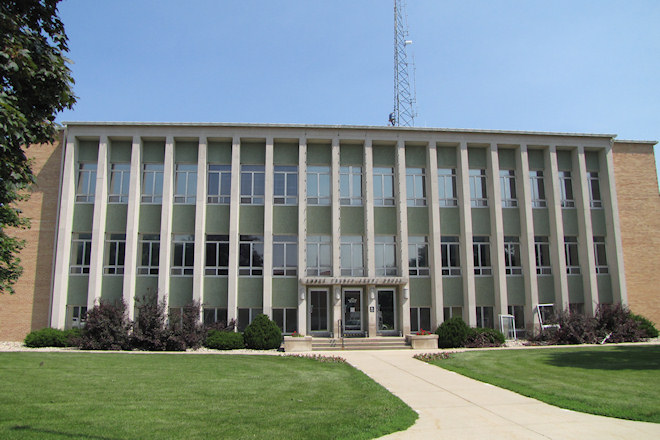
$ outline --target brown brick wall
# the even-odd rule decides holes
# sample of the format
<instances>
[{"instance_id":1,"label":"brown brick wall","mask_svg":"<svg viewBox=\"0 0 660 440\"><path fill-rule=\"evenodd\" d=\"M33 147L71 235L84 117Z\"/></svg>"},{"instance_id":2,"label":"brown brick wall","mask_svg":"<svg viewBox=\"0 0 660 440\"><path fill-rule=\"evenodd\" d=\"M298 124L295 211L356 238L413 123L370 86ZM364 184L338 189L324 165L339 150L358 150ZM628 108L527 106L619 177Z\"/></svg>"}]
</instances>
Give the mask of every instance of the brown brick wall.
<instances>
[{"instance_id":1,"label":"brown brick wall","mask_svg":"<svg viewBox=\"0 0 660 440\"><path fill-rule=\"evenodd\" d=\"M33 159L32 169L36 177L36 182L31 191L31 198L20 205L25 216L31 219L31 229L15 231L14 235L26 240L26 245L20 255L24 273L15 286L16 294L0 294L0 341L21 341L30 331L42 328L48 325L55 236L62 150L59 139L52 144L34 145L27 149L27 156Z\"/></svg>"},{"instance_id":2,"label":"brown brick wall","mask_svg":"<svg viewBox=\"0 0 660 440\"><path fill-rule=\"evenodd\" d=\"M658 325L660 320L660 197L652 144L615 142L613 152L613 158L623 246L624 264L629 305L633 312L646 316Z\"/></svg>"}]
</instances>

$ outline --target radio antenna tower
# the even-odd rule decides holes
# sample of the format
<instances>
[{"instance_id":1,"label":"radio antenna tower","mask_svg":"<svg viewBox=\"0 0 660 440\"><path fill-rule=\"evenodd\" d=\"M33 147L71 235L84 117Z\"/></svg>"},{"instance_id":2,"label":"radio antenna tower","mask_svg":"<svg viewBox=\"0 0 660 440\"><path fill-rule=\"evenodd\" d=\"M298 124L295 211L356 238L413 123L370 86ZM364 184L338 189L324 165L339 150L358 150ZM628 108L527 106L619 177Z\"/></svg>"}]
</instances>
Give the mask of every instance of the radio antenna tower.
<instances>
[{"instance_id":1,"label":"radio antenna tower","mask_svg":"<svg viewBox=\"0 0 660 440\"><path fill-rule=\"evenodd\" d=\"M405 10L405 0L394 0L394 108L389 117L389 123L393 126L414 126L414 119L416 115L414 108L416 100L414 86L414 57L412 63L408 63L407 48L413 42L409 39L407 17ZM413 81L412 88L409 76L409 66L412 66L413 74Z\"/></svg>"}]
</instances>

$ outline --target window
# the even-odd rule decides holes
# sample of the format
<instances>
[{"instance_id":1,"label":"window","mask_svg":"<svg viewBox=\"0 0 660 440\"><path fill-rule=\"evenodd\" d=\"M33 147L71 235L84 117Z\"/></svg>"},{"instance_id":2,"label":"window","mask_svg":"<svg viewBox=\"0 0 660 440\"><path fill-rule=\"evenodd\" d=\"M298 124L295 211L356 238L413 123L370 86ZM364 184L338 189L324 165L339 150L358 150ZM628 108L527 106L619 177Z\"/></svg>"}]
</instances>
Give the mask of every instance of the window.
<instances>
[{"instance_id":1,"label":"window","mask_svg":"<svg viewBox=\"0 0 660 440\"><path fill-rule=\"evenodd\" d=\"M488 207L487 194L486 169L470 169L469 172L471 207Z\"/></svg>"},{"instance_id":2,"label":"window","mask_svg":"<svg viewBox=\"0 0 660 440\"><path fill-rule=\"evenodd\" d=\"M108 199L109 203L127 203L128 201L130 178L130 164L126 163L116 163L111 165L110 176L110 189Z\"/></svg>"},{"instance_id":3,"label":"window","mask_svg":"<svg viewBox=\"0 0 660 440\"><path fill-rule=\"evenodd\" d=\"M95 191L97 167L97 163L80 163L78 170L78 178L76 194L76 202L93 203L95 199Z\"/></svg>"},{"instance_id":4,"label":"window","mask_svg":"<svg viewBox=\"0 0 660 440\"><path fill-rule=\"evenodd\" d=\"M341 264L341 276L364 276L363 242L361 236L341 236L341 252L340 256Z\"/></svg>"},{"instance_id":5,"label":"window","mask_svg":"<svg viewBox=\"0 0 660 440\"><path fill-rule=\"evenodd\" d=\"M396 245L394 236L375 236L375 254L376 276L394 276L398 275L398 272L396 264Z\"/></svg>"},{"instance_id":6,"label":"window","mask_svg":"<svg viewBox=\"0 0 660 440\"><path fill-rule=\"evenodd\" d=\"M442 274L444 276L461 276L459 244L459 238L454 236L441 236Z\"/></svg>"},{"instance_id":7,"label":"window","mask_svg":"<svg viewBox=\"0 0 660 440\"><path fill-rule=\"evenodd\" d=\"M374 206L394 206L395 202L393 185L394 186L394 168L373 168L374 190Z\"/></svg>"},{"instance_id":8,"label":"window","mask_svg":"<svg viewBox=\"0 0 660 440\"><path fill-rule=\"evenodd\" d=\"M439 168L438 171L439 204L440 207L450 207L457 206L456 179L456 169L449 169Z\"/></svg>"},{"instance_id":9,"label":"window","mask_svg":"<svg viewBox=\"0 0 660 440\"><path fill-rule=\"evenodd\" d=\"M574 202L572 185L571 172L569 171L559 171L561 200L561 206L565 208L570 207L575 207L575 202Z\"/></svg>"},{"instance_id":10,"label":"window","mask_svg":"<svg viewBox=\"0 0 660 440\"><path fill-rule=\"evenodd\" d=\"M409 276L428 276L430 273L429 269L428 248L428 240L426 236L409 236L408 240L409 262Z\"/></svg>"},{"instance_id":11,"label":"window","mask_svg":"<svg viewBox=\"0 0 660 440\"><path fill-rule=\"evenodd\" d=\"M208 234L206 237L205 260L205 275L216 276L228 276L229 241L229 235L214 235Z\"/></svg>"},{"instance_id":12,"label":"window","mask_svg":"<svg viewBox=\"0 0 660 440\"><path fill-rule=\"evenodd\" d=\"M507 305L508 314L514 316L514 327L516 331L516 336L518 337L523 336L525 331L524 308L522 305Z\"/></svg>"},{"instance_id":13,"label":"window","mask_svg":"<svg viewBox=\"0 0 660 440\"><path fill-rule=\"evenodd\" d=\"M238 317L237 330L240 332L244 331L245 329L258 315L263 313L262 308L238 308Z\"/></svg>"},{"instance_id":14,"label":"window","mask_svg":"<svg viewBox=\"0 0 660 440\"><path fill-rule=\"evenodd\" d=\"M575 314L584 314L584 303L569 303L569 309L570 313Z\"/></svg>"},{"instance_id":15,"label":"window","mask_svg":"<svg viewBox=\"0 0 660 440\"><path fill-rule=\"evenodd\" d=\"M296 276L297 274L298 257L297 252L297 237L295 236L273 235L273 276Z\"/></svg>"},{"instance_id":16,"label":"window","mask_svg":"<svg viewBox=\"0 0 660 440\"><path fill-rule=\"evenodd\" d=\"M591 208L602 208L602 203L600 191L599 179L598 172L591 171L587 173L588 175L589 190L590 196L590 204Z\"/></svg>"},{"instance_id":17,"label":"window","mask_svg":"<svg viewBox=\"0 0 660 440\"><path fill-rule=\"evenodd\" d=\"M425 206L426 204L425 168L406 168L406 180L407 202L407 206Z\"/></svg>"},{"instance_id":18,"label":"window","mask_svg":"<svg viewBox=\"0 0 660 440\"><path fill-rule=\"evenodd\" d=\"M111 274L118 275L124 273L125 249L126 234L108 234L105 245L106 254L105 259L104 274Z\"/></svg>"},{"instance_id":19,"label":"window","mask_svg":"<svg viewBox=\"0 0 660 440\"><path fill-rule=\"evenodd\" d=\"M197 183L197 165L193 164L177 164L175 171L175 186L174 203L187 204L194 204L196 199Z\"/></svg>"},{"instance_id":20,"label":"window","mask_svg":"<svg viewBox=\"0 0 660 440\"><path fill-rule=\"evenodd\" d=\"M489 236L473 236L473 250L474 272L475 275L491 275L492 271L490 257L490 251Z\"/></svg>"},{"instance_id":21,"label":"window","mask_svg":"<svg viewBox=\"0 0 660 440\"><path fill-rule=\"evenodd\" d=\"M140 259L138 264L137 273L141 275L158 275L159 269L160 236L157 234L144 234L140 236L139 245L141 250Z\"/></svg>"},{"instance_id":22,"label":"window","mask_svg":"<svg viewBox=\"0 0 660 440\"><path fill-rule=\"evenodd\" d=\"M452 318L457 317L461 317L462 319L462 307L460 306L452 306L450 307L444 307L443 309L444 321L446 321Z\"/></svg>"},{"instance_id":23,"label":"window","mask_svg":"<svg viewBox=\"0 0 660 440\"><path fill-rule=\"evenodd\" d=\"M608 274L608 267L606 255L606 250L605 237L599 236L593 236L594 247L594 251L596 271L597 274Z\"/></svg>"},{"instance_id":24,"label":"window","mask_svg":"<svg viewBox=\"0 0 660 440\"><path fill-rule=\"evenodd\" d=\"M179 276L186 275L193 275L194 259L194 235L173 235L173 260L171 270L171 275Z\"/></svg>"},{"instance_id":25,"label":"window","mask_svg":"<svg viewBox=\"0 0 660 440\"><path fill-rule=\"evenodd\" d=\"M273 320L284 334L290 334L297 330L297 308L273 308Z\"/></svg>"},{"instance_id":26,"label":"window","mask_svg":"<svg viewBox=\"0 0 660 440\"><path fill-rule=\"evenodd\" d=\"M332 254L331 243L331 238L328 236L307 236L307 276L331 276L332 272L332 263L331 258Z\"/></svg>"},{"instance_id":27,"label":"window","mask_svg":"<svg viewBox=\"0 0 660 440\"><path fill-rule=\"evenodd\" d=\"M535 236L535 244L534 242L535 249L536 273L540 275L548 275L552 274L551 269L550 250L548 237L544 236Z\"/></svg>"},{"instance_id":28,"label":"window","mask_svg":"<svg viewBox=\"0 0 660 440\"><path fill-rule=\"evenodd\" d=\"M263 205L264 201L264 183L265 177L263 165L242 165L241 170L241 204L246 204Z\"/></svg>"},{"instance_id":29,"label":"window","mask_svg":"<svg viewBox=\"0 0 660 440\"><path fill-rule=\"evenodd\" d=\"M567 274L580 274L580 270L578 254L578 246L577 237L571 236L565 236L564 239L565 248L566 264L566 268Z\"/></svg>"},{"instance_id":30,"label":"window","mask_svg":"<svg viewBox=\"0 0 660 440\"><path fill-rule=\"evenodd\" d=\"M530 170L530 180L531 200L533 208L539 208L546 207L547 205L545 194L544 185L543 171L539 170Z\"/></svg>"},{"instance_id":31,"label":"window","mask_svg":"<svg viewBox=\"0 0 660 440\"><path fill-rule=\"evenodd\" d=\"M307 203L310 205L330 205L331 198L330 195L330 167L326 166L311 166L307 168Z\"/></svg>"},{"instance_id":32,"label":"window","mask_svg":"<svg viewBox=\"0 0 660 440\"><path fill-rule=\"evenodd\" d=\"M142 197L141 199L142 203L158 204L162 204L163 178L163 164L144 163L143 168Z\"/></svg>"},{"instance_id":33,"label":"window","mask_svg":"<svg viewBox=\"0 0 660 440\"><path fill-rule=\"evenodd\" d=\"M252 276L259 276L263 275L263 263L264 249L263 236L243 235L239 235L239 275Z\"/></svg>"},{"instance_id":34,"label":"window","mask_svg":"<svg viewBox=\"0 0 660 440\"><path fill-rule=\"evenodd\" d=\"M231 165L226 165L208 164L207 185L207 202L214 204L230 204L231 190Z\"/></svg>"},{"instance_id":35,"label":"window","mask_svg":"<svg viewBox=\"0 0 660 440\"><path fill-rule=\"evenodd\" d=\"M293 205L297 204L298 186L298 177L297 166L274 166L274 204Z\"/></svg>"},{"instance_id":36,"label":"window","mask_svg":"<svg viewBox=\"0 0 660 440\"><path fill-rule=\"evenodd\" d=\"M477 306L476 309L477 327L484 328L494 328L493 311L494 308L491 306Z\"/></svg>"},{"instance_id":37,"label":"window","mask_svg":"<svg viewBox=\"0 0 660 440\"><path fill-rule=\"evenodd\" d=\"M79 233L77 234L73 234L71 254L71 259L70 274L89 274L91 253L91 233Z\"/></svg>"},{"instance_id":38,"label":"window","mask_svg":"<svg viewBox=\"0 0 660 440\"><path fill-rule=\"evenodd\" d=\"M431 309L428 307L410 307L411 332L417 332L423 329L430 331L431 329Z\"/></svg>"},{"instance_id":39,"label":"window","mask_svg":"<svg viewBox=\"0 0 660 440\"><path fill-rule=\"evenodd\" d=\"M521 258L519 239L518 237L504 237L504 253L506 272L507 275L522 275Z\"/></svg>"},{"instance_id":40,"label":"window","mask_svg":"<svg viewBox=\"0 0 660 440\"><path fill-rule=\"evenodd\" d=\"M86 322L87 314L87 306L75 305L69 307L71 311L71 328L83 328Z\"/></svg>"},{"instance_id":41,"label":"window","mask_svg":"<svg viewBox=\"0 0 660 440\"><path fill-rule=\"evenodd\" d=\"M207 307L203 307L203 321L204 325L211 326L214 324L219 323L225 327L227 323L227 308Z\"/></svg>"},{"instance_id":42,"label":"window","mask_svg":"<svg viewBox=\"0 0 660 440\"><path fill-rule=\"evenodd\" d=\"M518 206L518 203L516 193L516 189L515 174L514 170L500 170L500 182L502 203L502 207L514 207Z\"/></svg>"},{"instance_id":43,"label":"window","mask_svg":"<svg viewBox=\"0 0 660 440\"><path fill-rule=\"evenodd\" d=\"M359 166L342 166L340 169L340 205L362 205L362 188L361 184L362 180L362 168Z\"/></svg>"}]
</instances>

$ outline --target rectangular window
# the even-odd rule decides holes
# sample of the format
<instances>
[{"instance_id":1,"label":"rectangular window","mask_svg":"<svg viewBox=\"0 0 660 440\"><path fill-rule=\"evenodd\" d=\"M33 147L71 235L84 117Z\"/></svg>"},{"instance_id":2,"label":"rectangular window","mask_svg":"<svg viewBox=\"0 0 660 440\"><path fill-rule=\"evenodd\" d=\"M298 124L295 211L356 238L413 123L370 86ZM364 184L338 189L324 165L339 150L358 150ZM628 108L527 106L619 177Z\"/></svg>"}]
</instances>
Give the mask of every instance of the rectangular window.
<instances>
[{"instance_id":1,"label":"rectangular window","mask_svg":"<svg viewBox=\"0 0 660 440\"><path fill-rule=\"evenodd\" d=\"M408 206L426 206L425 168L406 168L406 181L407 203Z\"/></svg>"},{"instance_id":2,"label":"rectangular window","mask_svg":"<svg viewBox=\"0 0 660 440\"><path fill-rule=\"evenodd\" d=\"M442 236L441 239L442 272L442 276L461 276L460 259L460 249L459 238L454 236Z\"/></svg>"},{"instance_id":3,"label":"rectangular window","mask_svg":"<svg viewBox=\"0 0 660 440\"><path fill-rule=\"evenodd\" d=\"M80 233L76 234L74 233L72 238L71 259L70 274L89 274L91 254L91 233Z\"/></svg>"},{"instance_id":4,"label":"rectangular window","mask_svg":"<svg viewBox=\"0 0 660 440\"><path fill-rule=\"evenodd\" d=\"M362 168L359 166L340 166L340 204L346 206L352 205L357 206L362 205Z\"/></svg>"},{"instance_id":5,"label":"rectangular window","mask_svg":"<svg viewBox=\"0 0 660 440\"><path fill-rule=\"evenodd\" d=\"M427 236L409 236L408 240L409 262L409 276L429 276L430 272L429 267L428 251L429 249Z\"/></svg>"},{"instance_id":6,"label":"rectangular window","mask_svg":"<svg viewBox=\"0 0 660 440\"><path fill-rule=\"evenodd\" d=\"M263 263L264 249L263 236L247 235L240 235L239 246L239 275L244 276L263 276Z\"/></svg>"},{"instance_id":7,"label":"rectangular window","mask_svg":"<svg viewBox=\"0 0 660 440\"><path fill-rule=\"evenodd\" d=\"M241 204L264 205L264 193L265 173L263 165L242 165L241 170Z\"/></svg>"},{"instance_id":8,"label":"rectangular window","mask_svg":"<svg viewBox=\"0 0 660 440\"><path fill-rule=\"evenodd\" d=\"M130 164L126 163L115 163L111 164L110 175L110 186L108 198L109 203L128 203L130 176Z\"/></svg>"},{"instance_id":9,"label":"rectangular window","mask_svg":"<svg viewBox=\"0 0 660 440\"><path fill-rule=\"evenodd\" d=\"M518 206L516 191L515 172L514 170L500 170L500 180L502 203L502 207L514 207Z\"/></svg>"},{"instance_id":10,"label":"rectangular window","mask_svg":"<svg viewBox=\"0 0 660 440\"><path fill-rule=\"evenodd\" d=\"M174 203L183 204L194 204L196 199L197 183L197 164L176 164L175 175L175 184Z\"/></svg>"},{"instance_id":11,"label":"rectangular window","mask_svg":"<svg viewBox=\"0 0 660 440\"><path fill-rule=\"evenodd\" d=\"M487 194L487 188L486 169L470 169L469 172L471 207L488 207Z\"/></svg>"},{"instance_id":12,"label":"rectangular window","mask_svg":"<svg viewBox=\"0 0 660 440\"><path fill-rule=\"evenodd\" d=\"M308 205L330 205L331 200L330 193L330 166L309 166L307 169L307 201Z\"/></svg>"},{"instance_id":13,"label":"rectangular window","mask_svg":"<svg viewBox=\"0 0 660 440\"><path fill-rule=\"evenodd\" d=\"M171 271L171 275L180 276L193 275L194 261L194 235L173 235L172 250L173 257Z\"/></svg>"},{"instance_id":14,"label":"rectangular window","mask_svg":"<svg viewBox=\"0 0 660 440\"><path fill-rule=\"evenodd\" d=\"M564 239L565 248L566 266L566 270L567 274L580 274L580 270L578 252L578 244L577 237L571 236L565 236Z\"/></svg>"},{"instance_id":15,"label":"rectangular window","mask_svg":"<svg viewBox=\"0 0 660 440\"><path fill-rule=\"evenodd\" d=\"M364 276L364 268L363 247L362 236L341 236L341 252L340 256L341 264L341 276Z\"/></svg>"},{"instance_id":16,"label":"rectangular window","mask_svg":"<svg viewBox=\"0 0 660 440\"><path fill-rule=\"evenodd\" d=\"M446 321L452 318L457 317L461 317L462 319L462 307L460 306L452 306L450 307L444 307L443 309L444 321Z\"/></svg>"},{"instance_id":17,"label":"rectangular window","mask_svg":"<svg viewBox=\"0 0 660 440\"><path fill-rule=\"evenodd\" d=\"M76 202L89 203L94 203L95 197L95 191L97 168L97 163L80 163L78 170L78 179L76 191Z\"/></svg>"},{"instance_id":18,"label":"rectangular window","mask_svg":"<svg viewBox=\"0 0 660 440\"><path fill-rule=\"evenodd\" d=\"M548 237L544 236L535 236L535 244L534 242L535 249L536 271L538 275L549 275L552 273L551 269L550 250Z\"/></svg>"},{"instance_id":19,"label":"rectangular window","mask_svg":"<svg viewBox=\"0 0 660 440\"><path fill-rule=\"evenodd\" d=\"M231 190L231 165L208 164L207 185L207 202L211 204L230 204Z\"/></svg>"},{"instance_id":20,"label":"rectangular window","mask_svg":"<svg viewBox=\"0 0 660 440\"><path fill-rule=\"evenodd\" d=\"M297 166L274 166L274 204L293 205L297 205L298 187L298 170Z\"/></svg>"},{"instance_id":21,"label":"rectangular window","mask_svg":"<svg viewBox=\"0 0 660 440\"><path fill-rule=\"evenodd\" d=\"M508 237L504 236L504 253L506 272L507 275L522 275L521 259L521 255L519 239L518 237Z\"/></svg>"},{"instance_id":22,"label":"rectangular window","mask_svg":"<svg viewBox=\"0 0 660 440\"><path fill-rule=\"evenodd\" d=\"M584 314L584 303L569 303L569 309L570 313L575 314Z\"/></svg>"},{"instance_id":23,"label":"rectangular window","mask_svg":"<svg viewBox=\"0 0 660 440\"><path fill-rule=\"evenodd\" d=\"M565 208L571 207L575 207L575 203L573 195L571 171L559 171L560 185L560 190L561 206Z\"/></svg>"},{"instance_id":24,"label":"rectangular window","mask_svg":"<svg viewBox=\"0 0 660 440\"><path fill-rule=\"evenodd\" d=\"M159 269L160 236L156 234L141 234L139 241L139 247L141 251L139 258L141 259L138 264L137 273L141 275L158 275Z\"/></svg>"},{"instance_id":25,"label":"rectangular window","mask_svg":"<svg viewBox=\"0 0 660 440\"><path fill-rule=\"evenodd\" d=\"M544 185L543 171L539 170L530 170L530 185L532 208L542 208L547 206L546 198L545 194Z\"/></svg>"},{"instance_id":26,"label":"rectangular window","mask_svg":"<svg viewBox=\"0 0 660 440\"><path fill-rule=\"evenodd\" d=\"M410 307L411 332L417 332L423 329L424 330L431 331L431 309L428 307Z\"/></svg>"},{"instance_id":27,"label":"rectangular window","mask_svg":"<svg viewBox=\"0 0 660 440\"><path fill-rule=\"evenodd\" d=\"M452 207L458 205L456 187L456 170L452 168L452 169L439 168L438 171L439 204L440 207Z\"/></svg>"},{"instance_id":28,"label":"rectangular window","mask_svg":"<svg viewBox=\"0 0 660 440\"><path fill-rule=\"evenodd\" d=\"M394 236L375 236L375 254L376 276L398 276L398 271L396 263L396 244Z\"/></svg>"},{"instance_id":29,"label":"rectangular window","mask_svg":"<svg viewBox=\"0 0 660 440\"><path fill-rule=\"evenodd\" d=\"M523 305L507 305L508 314L514 316L514 325L516 332L516 337L522 337L525 332L524 307Z\"/></svg>"},{"instance_id":30,"label":"rectangular window","mask_svg":"<svg viewBox=\"0 0 660 440\"><path fill-rule=\"evenodd\" d=\"M162 204L163 178L163 164L145 163L143 166L142 197L141 199L142 203L157 204Z\"/></svg>"},{"instance_id":31,"label":"rectangular window","mask_svg":"<svg viewBox=\"0 0 660 440\"><path fill-rule=\"evenodd\" d=\"M492 270L490 256L490 251L489 236L473 236L473 250L474 272L475 275L492 275Z\"/></svg>"},{"instance_id":32,"label":"rectangular window","mask_svg":"<svg viewBox=\"0 0 660 440\"><path fill-rule=\"evenodd\" d=\"M273 320L279 327L283 334L290 334L297 330L297 308L273 308Z\"/></svg>"},{"instance_id":33,"label":"rectangular window","mask_svg":"<svg viewBox=\"0 0 660 440\"><path fill-rule=\"evenodd\" d=\"M331 236L307 236L307 276L332 276L332 257Z\"/></svg>"},{"instance_id":34,"label":"rectangular window","mask_svg":"<svg viewBox=\"0 0 660 440\"><path fill-rule=\"evenodd\" d=\"M493 311L494 308L491 306L476 306L477 322L477 327L484 328L494 328Z\"/></svg>"},{"instance_id":35,"label":"rectangular window","mask_svg":"<svg viewBox=\"0 0 660 440\"><path fill-rule=\"evenodd\" d=\"M83 328L86 322L87 314L87 306L77 305L70 305L71 321L71 328Z\"/></svg>"},{"instance_id":36,"label":"rectangular window","mask_svg":"<svg viewBox=\"0 0 660 440\"><path fill-rule=\"evenodd\" d=\"M606 248L605 237L599 236L593 236L594 247L594 251L596 271L597 274L605 274L609 273L606 255Z\"/></svg>"},{"instance_id":37,"label":"rectangular window","mask_svg":"<svg viewBox=\"0 0 660 440\"><path fill-rule=\"evenodd\" d=\"M106 239L105 248L106 253L105 257L104 274L110 274L117 275L125 273L124 272L126 234L108 234Z\"/></svg>"},{"instance_id":38,"label":"rectangular window","mask_svg":"<svg viewBox=\"0 0 660 440\"><path fill-rule=\"evenodd\" d=\"M297 236L273 235L273 276L297 276L298 255Z\"/></svg>"},{"instance_id":39,"label":"rectangular window","mask_svg":"<svg viewBox=\"0 0 660 440\"><path fill-rule=\"evenodd\" d=\"M206 236L205 259L205 275L216 276L228 276L229 241L229 235L213 235L209 234Z\"/></svg>"},{"instance_id":40,"label":"rectangular window","mask_svg":"<svg viewBox=\"0 0 660 440\"><path fill-rule=\"evenodd\" d=\"M227 308L205 307L203 309L203 324L208 326L212 326L217 323L226 326L227 322Z\"/></svg>"},{"instance_id":41,"label":"rectangular window","mask_svg":"<svg viewBox=\"0 0 660 440\"><path fill-rule=\"evenodd\" d=\"M244 331L247 326L259 315L263 313L263 310L260 308L238 308L238 317L237 328L239 332Z\"/></svg>"},{"instance_id":42,"label":"rectangular window","mask_svg":"<svg viewBox=\"0 0 660 440\"><path fill-rule=\"evenodd\" d=\"M374 189L374 206L394 206L395 202L393 185L394 186L394 168L379 168L377 167L373 169Z\"/></svg>"},{"instance_id":43,"label":"rectangular window","mask_svg":"<svg viewBox=\"0 0 660 440\"><path fill-rule=\"evenodd\" d=\"M589 190L590 196L590 204L591 208L603 208L601 197L598 172L591 171L587 173L588 175Z\"/></svg>"}]
</instances>

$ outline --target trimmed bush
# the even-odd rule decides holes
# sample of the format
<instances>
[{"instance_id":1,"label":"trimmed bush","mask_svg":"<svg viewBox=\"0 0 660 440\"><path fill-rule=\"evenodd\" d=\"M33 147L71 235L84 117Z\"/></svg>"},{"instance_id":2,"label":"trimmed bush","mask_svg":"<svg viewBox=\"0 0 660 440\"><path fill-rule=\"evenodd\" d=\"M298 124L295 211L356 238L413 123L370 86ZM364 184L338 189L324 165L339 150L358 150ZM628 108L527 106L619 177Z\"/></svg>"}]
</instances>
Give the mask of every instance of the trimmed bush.
<instances>
[{"instance_id":1,"label":"trimmed bush","mask_svg":"<svg viewBox=\"0 0 660 440\"><path fill-rule=\"evenodd\" d=\"M494 347L501 346L505 341L505 336L499 330L488 328L471 328L465 344L466 347L476 348L483 347Z\"/></svg>"},{"instance_id":2,"label":"trimmed bush","mask_svg":"<svg viewBox=\"0 0 660 440\"><path fill-rule=\"evenodd\" d=\"M275 322L270 320L268 316L264 314L259 314L245 330L243 335L246 347L252 349L264 350L265 349L276 349L280 347L282 340L282 336L281 331Z\"/></svg>"},{"instance_id":3,"label":"trimmed bush","mask_svg":"<svg viewBox=\"0 0 660 440\"><path fill-rule=\"evenodd\" d=\"M643 316L635 314L631 314L632 318L636 321L639 327L645 334L645 338L657 338L659 335L659 333L652 321Z\"/></svg>"},{"instance_id":4,"label":"trimmed bush","mask_svg":"<svg viewBox=\"0 0 660 440\"><path fill-rule=\"evenodd\" d=\"M446 321L445 321L437 328L435 333L438 335L438 344L439 348L455 348L464 346L470 334L471 328L459 317L454 317Z\"/></svg>"},{"instance_id":5,"label":"trimmed bush","mask_svg":"<svg viewBox=\"0 0 660 440\"><path fill-rule=\"evenodd\" d=\"M204 344L208 348L222 350L240 349L245 347L244 339L242 334L237 332L229 331L210 330Z\"/></svg>"},{"instance_id":6,"label":"trimmed bush","mask_svg":"<svg viewBox=\"0 0 660 440\"><path fill-rule=\"evenodd\" d=\"M68 333L62 330L51 328L44 328L29 333L26 337L24 341L25 346L32 348L51 347L63 347L68 346Z\"/></svg>"},{"instance_id":7,"label":"trimmed bush","mask_svg":"<svg viewBox=\"0 0 660 440\"><path fill-rule=\"evenodd\" d=\"M129 333L131 328L131 324L126 315L126 306L123 300L112 303L102 301L90 311L88 311L86 324L80 339L80 348L84 350L127 350L131 348L130 344Z\"/></svg>"}]
</instances>

